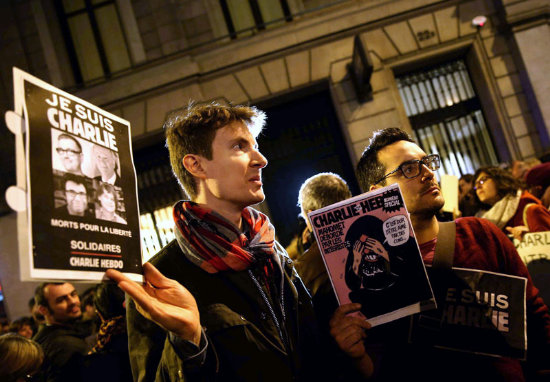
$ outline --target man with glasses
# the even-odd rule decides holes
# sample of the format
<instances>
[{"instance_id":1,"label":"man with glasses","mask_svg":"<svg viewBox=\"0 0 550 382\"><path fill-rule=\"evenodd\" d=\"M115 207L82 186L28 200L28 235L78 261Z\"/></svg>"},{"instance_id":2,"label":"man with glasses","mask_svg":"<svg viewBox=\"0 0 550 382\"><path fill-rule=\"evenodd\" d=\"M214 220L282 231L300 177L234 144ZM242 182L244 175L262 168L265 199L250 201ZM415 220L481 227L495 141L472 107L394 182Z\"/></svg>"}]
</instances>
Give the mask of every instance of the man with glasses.
<instances>
[{"instance_id":1,"label":"man with glasses","mask_svg":"<svg viewBox=\"0 0 550 382\"><path fill-rule=\"evenodd\" d=\"M375 376L383 380L402 380L419 377L425 380L463 380L475 376L475 380L524 380L522 366L518 360L503 358L495 358L436 349L428 345L414 346L407 343L409 319L404 318L367 331L370 326L365 320L347 313L360 311L360 304L349 304L339 307L331 321L331 333L342 350L352 357L358 369L367 377ZM374 133L357 166L357 177L364 192L395 183L399 184L421 252L425 264L432 264L441 226L435 217L444 204L444 199L434 173L441 166L438 154L427 155L402 129L390 128ZM509 239L493 224L483 219L469 217L456 220L451 229L455 233L453 267L475 269L503 273L527 278L526 305L530 365L536 364L535 368L544 368L537 361L550 359L548 352L550 341L550 317L547 307L539 296L523 263Z\"/></svg>"},{"instance_id":2,"label":"man with glasses","mask_svg":"<svg viewBox=\"0 0 550 382\"><path fill-rule=\"evenodd\" d=\"M61 218L80 217L84 217L88 218L92 217L88 207L88 195L84 177L81 177L68 173L63 178L65 198L66 200L66 205L56 208L56 215Z\"/></svg>"},{"instance_id":3,"label":"man with glasses","mask_svg":"<svg viewBox=\"0 0 550 382\"><path fill-rule=\"evenodd\" d=\"M73 174L82 176L84 175L82 171L81 166L83 160L82 147L78 140L72 136L65 133L63 133L58 136L57 140L57 144L56 151L60 158L63 166L66 172Z\"/></svg>"}]
</instances>

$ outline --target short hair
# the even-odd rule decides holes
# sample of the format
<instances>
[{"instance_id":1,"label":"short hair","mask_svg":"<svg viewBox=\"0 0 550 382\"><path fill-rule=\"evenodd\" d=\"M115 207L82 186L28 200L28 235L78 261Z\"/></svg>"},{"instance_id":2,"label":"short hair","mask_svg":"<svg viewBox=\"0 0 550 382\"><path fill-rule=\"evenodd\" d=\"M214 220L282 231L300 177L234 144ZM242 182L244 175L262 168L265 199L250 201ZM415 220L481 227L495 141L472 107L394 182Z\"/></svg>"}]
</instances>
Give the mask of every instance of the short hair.
<instances>
[{"instance_id":1,"label":"short hair","mask_svg":"<svg viewBox=\"0 0 550 382\"><path fill-rule=\"evenodd\" d=\"M123 305L125 300L125 294L115 283L99 283L96 287L93 297L93 304L103 320L108 320L121 315L127 314Z\"/></svg>"},{"instance_id":2,"label":"short hair","mask_svg":"<svg viewBox=\"0 0 550 382\"><path fill-rule=\"evenodd\" d=\"M495 166L487 166L479 168L475 173L474 176L474 183L482 172L484 173L495 182L497 193L500 199L508 195L515 195L519 189L525 188L525 184L522 180L514 178L510 172L502 168ZM477 196L477 193L475 193L475 198L477 202L482 203Z\"/></svg>"},{"instance_id":3,"label":"short hair","mask_svg":"<svg viewBox=\"0 0 550 382\"><path fill-rule=\"evenodd\" d=\"M246 125L252 134L256 138L261 131L265 123L265 113L254 107L238 105L222 105L216 102L206 103L197 103L191 102L188 106L171 112L167 117L163 126L166 136L166 145L169 151L170 160L173 172L185 193L193 200L197 195L197 187L194 177L184 168L183 159L186 154L195 154L203 156L208 160L212 159L212 144L217 130L233 122L238 121Z\"/></svg>"},{"instance_id":4,"label":"short hair","mask_svg":"<svg viewBox=\"0 0 550 382\"><path fill-rule=\"evenodd\" d=\"M86 181L84 177L82 176L67 172L63 174L63 187L65 190L66 184L66 183L70 181L77 184L81 184L86 188L86 192L87 192Z\"/></svg>"},{"instance_id":5,"label":"short hair","mask_svg":"<svg viewBox=\"0 0 550 382\"><path fill-rule=\"evenodd\" d=\"M385 147L399 141L406 141L416 143L410 136L408 133L398 128L394 127L376 131L370 139L369 144L365 149L356 167L356 175L361 189L365 192L380 179L385 176L386 168L378 159L378 152ZM384 185L386 184L386 180L384 180Z\"/></svg>"},{"instance_id":6,"label":"short hair","mask_svg":"<svg viewBox=\"0 0 550 382\"><path fill-rule=\"evenodd\" d=\"M474 176L475 175L467 173L469 174L465 174L459 178L459 180L463 180L468 183L473 183L474 181Z\"/></svg>"},{"instance_id":7,"label":"short hair","mask_svg":"<svg viewBox=\"0 0 550 382\"><path fill-rule=\"evenodd\" d=\"M44 359L44 354L40 345L34 341L14 333L9 333L0 336L0 380L8 382L14 382L30 374L37 372L40 368Z\"/></svg>"},{"instance_id":8,"label":"short hair","mask_svg":"<svg viewBox=\"0 0 550 382\"><path fill-rule=\"evenodd\" d=\"M33 326L33 321L31 317L21 317L11 322L11 323L8 330L9 332L18 333L19 330L23 328L24 325L27 325L31 327Z\"/></svg>"},{"instance_id":9,"label":"short hair","mask_svg":"<svg viewBox=\"0 0 550 382\"><path fill-rule=\"evenodd\" d=\"M78 147L81 153L82 153L82 147L79 141L74 137L66 133L62 133L58 136L57 140L58 142L62 139L68 139L74 141L75 143Z\"/></svg>"},{"instance_id":10,"label":"short hair","mask_svg":"<svg viewBox=\"0 0 550 382\"><path fill-rule=\"evenodd\" d=\"M112 185L108 183L100 182L98 187L96 191L96 199L99 203L99 198L102 194L107 193L108 193L112 194L115 198L116 201L116 194L115 187Z\"/></svg>"},{"instance_id":11,"label":"short hair","mask_svg":"<svg viewBox=\"0 0 550 382\"><path fill-rule=\"evenodd\" d=\"M320 173L309 178L301 185L298 198L298 205L302 210L306 212L310 210L313 211L349 198L352 196L351 192L346 182L337 174L327 172L325 173Z\"/></svg>"},{"instance_id":12,"label":"short hair","mask_svg":"<svg viewBox=\"0 0 550 382\"><path fill-rule=\"evenodd\" d=\"M66 283L62 282L43 282L38 286L36 287L35 292L35 296L34 296L36 304L40 306L44 306L50 310L50 307L48 302L45 296L44 289L49 285L62 285Z\"/></svg>"}]
</instances>

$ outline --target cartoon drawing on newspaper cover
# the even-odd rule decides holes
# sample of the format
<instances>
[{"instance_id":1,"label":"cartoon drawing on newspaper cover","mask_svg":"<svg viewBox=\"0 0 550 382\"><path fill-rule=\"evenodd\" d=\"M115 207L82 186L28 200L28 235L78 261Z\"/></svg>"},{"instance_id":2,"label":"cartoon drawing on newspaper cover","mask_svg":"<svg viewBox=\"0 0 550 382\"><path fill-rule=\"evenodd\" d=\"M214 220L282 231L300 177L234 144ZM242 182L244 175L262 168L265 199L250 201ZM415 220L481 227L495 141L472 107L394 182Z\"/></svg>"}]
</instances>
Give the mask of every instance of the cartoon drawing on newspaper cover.
<instances>
[{"instance_id":1,"label":"cartoon drawing on newspaper cover","mask_svg":"<svg viewBox=\"0 0 550 382\"><path fill-rule=\"evenodd\" d=\"M436 308L435 300L400 190L398 185L394 184L332 205L312 212L308 214L314 228L314 233L340 305L353 302L362 303L361 312L373 326L381 324L422 311Z\"/></svg>"}]
</instances>

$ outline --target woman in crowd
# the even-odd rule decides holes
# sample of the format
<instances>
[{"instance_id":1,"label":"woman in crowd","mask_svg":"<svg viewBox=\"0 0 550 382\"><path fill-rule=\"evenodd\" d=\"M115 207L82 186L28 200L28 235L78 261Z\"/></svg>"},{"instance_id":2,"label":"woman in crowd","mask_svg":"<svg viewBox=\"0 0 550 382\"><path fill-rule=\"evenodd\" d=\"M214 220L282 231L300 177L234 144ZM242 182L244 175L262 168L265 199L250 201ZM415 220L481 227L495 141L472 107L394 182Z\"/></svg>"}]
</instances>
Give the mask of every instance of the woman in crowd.
<instances>
[{"instance_id":1,"label":"woman in crowd","mask_svg":"<svg viewBox=\"0 0 550 382\"><path fill-rule=\"evenodd\" d=\"M550 212L542 205L541 201L527 191L523 189L524 185L522 181L513 177L509 172L498 167L490 166L478 169L475 174L475 190L477 199L482 204L482 210L476 215L491 221L505 232L520 240L526 232L550 231Z\"/></svg>"},{"instance_id":2,"label":"woman in crowd","mask_svg":"<svg viewBox=\"0 0 550 382\"><path fill-rule=\"evenodd\" d=\"M116 206L117 202L116 193L113 185L106 183L100 182L98 187L96 191L96 218L98 219L107 220L123 224L127 224L126 220L125 220L116 213Z\"/></svg>"},{"instance_id":3,"label":"woman in crowd","mask_svg":"<svg viewBox=\"0 0 550 382\"><path fill-rule=\"evenodd\" d=\"M7 382L21 382L33 380L39 371L44 358L43 351L39 344L29 339L14 333L9 333L0 336L0 381Z\"/></svg>"},{"instance_id":4,"label":"woman in crowd","mask_svg":"<svg viewBox=\"0 0 550 382\"><path fill-rule=\"evenodd\" d=\"M33 326L32 318L28 317L22 317L10 323L9 332L16 333L22 336L30 339L34 335L33 330L32 326Z\"/></svg>"}]
</instances>

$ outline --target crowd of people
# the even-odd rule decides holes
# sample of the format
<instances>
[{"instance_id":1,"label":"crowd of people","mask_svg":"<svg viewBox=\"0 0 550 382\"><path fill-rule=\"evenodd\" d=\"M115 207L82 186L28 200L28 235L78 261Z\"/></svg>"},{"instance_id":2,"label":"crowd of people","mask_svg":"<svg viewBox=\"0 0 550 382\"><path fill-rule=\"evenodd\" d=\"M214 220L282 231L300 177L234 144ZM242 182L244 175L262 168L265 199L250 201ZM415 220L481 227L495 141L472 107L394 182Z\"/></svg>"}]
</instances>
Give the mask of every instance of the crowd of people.
<instances>
[{"instance_id":1,"label":"crowd of people","mask_svg":"<svg viewBox=\"0 0 550 382\"><path fill-rule=\"evenodd\" d=\"M528 232L550 231L550 213L541 200L548 194L549 164L539 163L517 177L501 167L484 167L460 180L460 216L452 222L453 251L450 256L453 266L506 274L526 278L525 302L528 333L528 355L526 360L457 352L409 343L407 334L408 320L402 319L374 327L359 315L361 303L338 305L318 247L312 237L307 213L352 196L344 179L333 173L320 173L306 180L297 194L305 227L294 248L293 261L276 239L275 230L265 215L250 207L264 200L261 172L269 161L260 153L256 140L265 123L265 114L254 107L211 104L192 104L169 115L164 124L172 169L189 199L174 204L175 239L143 266L145 283L135 283L116 270L108 270L105 275L118 284L102 283L80 298L71 282L43 283L37 288L32 305L33 318L13 321L9 334L0 335L0 380L13 381L217 381L350 381L371 379L389 381L409 378L427 380L480 380L503 381L544 380L550 371L550 313L523 263L510 238L520 238ZM363 192L396 183L400 186L424 263L430 266L439 255L436 246L443 228L437 217L445 201L435 176L440 162L437 153L425 153L403 129L393 128L376 131L357 164L356 175Z\"/></svg>"}]
</instances>

